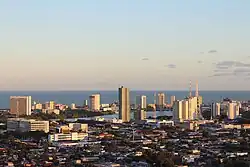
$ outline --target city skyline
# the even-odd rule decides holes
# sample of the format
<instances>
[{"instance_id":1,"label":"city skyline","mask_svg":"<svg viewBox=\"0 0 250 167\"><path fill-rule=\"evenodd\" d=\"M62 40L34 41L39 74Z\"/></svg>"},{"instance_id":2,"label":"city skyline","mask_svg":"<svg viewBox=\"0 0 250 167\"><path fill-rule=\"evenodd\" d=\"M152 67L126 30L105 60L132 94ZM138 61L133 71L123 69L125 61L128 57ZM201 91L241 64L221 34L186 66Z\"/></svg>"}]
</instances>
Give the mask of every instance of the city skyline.
<instances>
[{"instance_id":1,"label":"city skyline","mask_svg":"<svg viewBox=\"0 0 250 167\"><path fill-rule=\"evenodd\" d=\"M34 1L30 0L22 1L12 1L2 0L0 4L0 21L2 22L0 40L0 51L1 71L0 90L96 90L116 90L120 85L124 85L132 90L188 90L189 80L191 80L195 91L195 81L199 81L199 90L250 90L250 53L248 46L250 40L248 31L250 27L250 2L221 0L202 1L192 0L186 2L182 1L150 1L136 2L131 0L125 1L119 1L109 0L104 2L100 1L74 1L75 3L67 1Z\"/></svg>"}]
</instances>

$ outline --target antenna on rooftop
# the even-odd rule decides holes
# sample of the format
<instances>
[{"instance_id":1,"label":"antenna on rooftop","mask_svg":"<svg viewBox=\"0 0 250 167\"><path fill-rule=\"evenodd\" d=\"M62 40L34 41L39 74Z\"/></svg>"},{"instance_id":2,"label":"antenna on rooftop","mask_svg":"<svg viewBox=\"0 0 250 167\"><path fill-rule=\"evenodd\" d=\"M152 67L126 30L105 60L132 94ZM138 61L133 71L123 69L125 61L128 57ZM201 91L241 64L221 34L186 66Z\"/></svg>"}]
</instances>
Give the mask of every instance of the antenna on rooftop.
<instances>
[{"instance_id":1,"label":"antenna on rooftop","mask_svg":"<svg viewBox=\"0 0 250 167\"><path fill-rule=\"evenodd\" d=\"M192 81L190 79L189 90L189 96L191 99L192 95Z\"/></svg>"},{"instance_id":2,"label":"antenna on rooftop","mask_svg":"<svg viewBox=\"0 0 250 167\"><path fill-rule=\"evenodd\" d=\"M196 89L195 96L198 97L199 96L199 92L198 81L196 81Z\"/></svg>"},{"instance_id":3,"label":"antenna on rooftop","mask_svg":"<svg viewBox=\"0 0 250 167\"><path fill-rule=\"evenodd\" d=\"M156 104L156 93L154 93L154 104Z\"/></svg>"}]
</instances>

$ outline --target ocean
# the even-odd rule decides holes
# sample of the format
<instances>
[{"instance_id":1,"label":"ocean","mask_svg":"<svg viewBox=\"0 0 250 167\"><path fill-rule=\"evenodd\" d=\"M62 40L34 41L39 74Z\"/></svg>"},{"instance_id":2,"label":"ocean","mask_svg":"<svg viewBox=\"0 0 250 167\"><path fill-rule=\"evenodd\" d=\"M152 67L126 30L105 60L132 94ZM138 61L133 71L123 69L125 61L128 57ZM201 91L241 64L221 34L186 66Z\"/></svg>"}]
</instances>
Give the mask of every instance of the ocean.
<instances>
[{"instance_id":1,"label":"ocean","mask_svg":"<svg viewBox=\"0 0 250 167\"><path fill-rule=\"evenodd\" d=\"M111 103L118 100L118 91L0 91L0 108L9 108L9 100L10 96L18 96L27 95L32 96L32 100L34 101L43 103L48 101L53 100L57 103L61 103L71 105L69 104L74 103L77 105L83 105L84 100L88 100L91 94L100 93L101 95L101 103L105 104L106 103ZM212 102L219 101L223 98L230 98L234 100L250 100L250 91L199 91L200 95L204 97L203 98L204 103L208 103ZM143 95L147 96L147 103L153 103L154 99L154 93L164 92L166 95L168 103L170 100L170 96L175 95L177 99L183 99L188 95L188 91L131 91L130 94L131 103L135 103L135 97L138 95ZM193 94L194 96L194 91Z\"/></svg>"}]
</instances>

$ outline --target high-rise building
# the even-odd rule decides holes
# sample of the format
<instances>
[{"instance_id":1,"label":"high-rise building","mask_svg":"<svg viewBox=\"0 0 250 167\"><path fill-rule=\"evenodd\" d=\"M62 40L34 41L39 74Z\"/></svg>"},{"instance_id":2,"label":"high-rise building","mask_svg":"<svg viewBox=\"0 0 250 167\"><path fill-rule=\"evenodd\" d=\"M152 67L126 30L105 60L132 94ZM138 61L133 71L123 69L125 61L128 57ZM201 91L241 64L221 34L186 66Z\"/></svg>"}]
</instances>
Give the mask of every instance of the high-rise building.
<instances>
[{"instance_id":1,"label":"high-rise building","mask_svg":"<svg viewBox=\"0 0 250 167\"><path fill-rule=\"evenodd\" d=\"M214 118L219 115L220 115L220 103L212 103L211 114L212 118Z\"/></svg>"},{"instance_id":2,"label":"high-rise building","mask_svg":"<svg viewBox=\"0 0 250 167\"><path fill-rule=\"evenodd\" d=\"M76 104L74 103L71 104L71 108L72 110L76 109Z\"/></svg>"},{"instance_id":3,"label":"high-rise building","mask_svg":"<svg viewBox=\"0 0 250 167\"><path fill-rule=\"evenodd\" d=\"M228 103L228 118L230 119L234 119L234 114L235 110L234 112L235 106L235 104L233 103Z\"/></svg>"},{"instance_id":4,"label":"high-rise building","mask_svg":"<svg viewBox=\"0 0 250 167\"><path fill-rule=\"evenodd\" d=\"M47 102L43 104L43 109L50 109L50 102Z\"/></svg>"},{"instance_id":5,"label":"high-rise building","mask_svg":"<svg viewBox=\"0 0 250 167\"><path fill-rule=\"evenodd\" d=\"M183 120L189 120L189 104L188 100L183 100L182 103L182 116Z\"/></svg>"},{"instance_id":6,"label":"high-rise building","mask_svg":"<svg viewBox=\"0 0 250 167\"><path fill-rule=\"evenodd\" d=\"M140 109L141 107L141 96L136 96L136 97L135 101L136 99L135 104L136 109Z\"/></svg>"},{"instance_id":7,"label":"high-rise building","mask_svg":"<svg viewBox=\"0 0 250 167\"><path fill-rule=\"evenodd\" d=\"M95 95L91 95L89 98L90 107L89 105L90 109L90 110L95 111L99 111L100 109L100 94L93 94Z\"/></svg>"},{"instance_id":8,"label":"high-rise building","mask_svg":"<svg viewBox=\"0 0 250 167\"><path fill-rule=\"evenodd\" d=\"M147 107L147 97L143 95L142 97L141 95L141 107L142 109L146 109Z\"/></svg>"},{"instance_id":9,"label":"high-rise building","mask_svg":"<svg viewBox=\"0 0 250 167\"><path fill-rule=\"evenodd\" d=\"M197 99L197 106L198 108L201 107L201 106L203 102L203 97L202 96L198 96Z\"/></svg>"},{"instance_id":10,"label":"high-rise building","mask_svg":"<svg viewBox=\"0 0 250 167\"><path fill-rule=\"evenodd\" d=\"M141 96L137 96L136 99L136 108L139 109L146 109L147 107L147 101L146 103L147 97L143 95Z\"/></svg>"},{"instance_id":11,"label":"high-rise building","mask_svg":"<svg viewBox=\"0 0 250 167\"><path fill-rule=\"evenodd\" d=\"M119 119L122 119L123 122L129 122L130 120L130 98L129 89L122 86L122 87L119 88Z\"/></svg>"},{"instance_id":12,"label":"high-rise building","mask_svg":"<svg viewBox=\"0 0 250 167\"><path fill-rule=\"evenodd\" d=\"M87 106L88 104L88 100L84 100L84 106Z\"/></svg>"},{"instance_id":13,"label":"high-rise building","mask_svg":"<svg viewBox=\"0 0 250 167\"><path fill-rule=\"evenodd\" d=\"M37 103L36 105L35 103L35 109L38 110L42 110L42 104L41 103Z\"/></svg>"},{"instance_id":14,"label":"high-rise building","mask_svg":"<svg viewBox=\"0 0 250 167\"><path fill-rule=\"evenodd\" d=\"M158 93L157 100L157 107L160 107L158 108L163 109L165 105L165 94L163 93Z\"/></svg>"},{"instance_id":15,"label":"high-rise building","mask_svg":"<svg viewBox=\"0 0 250 167\"><path fill-rule=\"evenodd\" d=\"M48 109L52 109L51 110L55 109L55 102L53 101L49 101L49 104Z\"/></svg>"},{"instance_id":16,"label":"high-rise building","mask_svg":"<svg viewBox=\"0 0 250 167\"><path fill-rule=\"evenodd\" d=\"M198 81L196 81L196 86L195 97L197 97L197 114L200 114L200 109L203 102L203 100L202 96L199 95L199 90Z\"/></svg>"},{"instance_id":17,"label":"high-rise building","mask_svg":"<svg viewBox=\"0 0 250 167\"><path fill-rule=\"evenodd\" d=\"M240 114L240 104L238 103L236 103L235 108L235 118L239 116Z\"/></svg>"},{"instance_id":18,"label":"high-rise building","mask_svg":"<svg viewBox=\"0 0 250 167\"><path fill-rule=\"evenodd\" d=\"M170 100L170 104L172 108L174 103L175 102L176 98L175 96L171 96Z\"/></svg>"},{"instance_id":19,"label":"high-rise building","mask_svg":"<svg viewBox=\"0 0 250 167\"><path fill-rule=\"evenodd\" d=\"M139 121L147 119L146 118L146 111L145 111L141 109L142 110L138 110L134 112L134 115L135 121Z\"/></svg>"},{"instance_id":20,"label":"high-rise building","mask_svg":"<svg viewBox=\"0 0 250 167\"><path fill-rule=\"evenodd\" d=\"M11 96L10 99L10 113L16 115L18 117L22 115L31 115L31 106L32 108L31 100L31 96Z\"/></svg>"},{"instance_id":21,"label":"high-rise building","mask_svg":"<svg viewBox=\"0 0 250 167\"><path fill-rule=\"evenodd\" d=\"M229 104L228 102L228 118L231 119L235 119L238 115L239 117L239 104L238 104L234 102L230 102Z\"/></svg>"},{"instance_id":22,"label":"high-rise building","mask_svg":"<svg viewBox=\"0 0 250 167\"><path fill-rule=\"evenodd\" d=\"M182 108L183 110L182 104L183 102L178 100L174 102L173 113L173 117L174 121L181 122L183 121L182 112Z\"/></svg>"},{"instance_id":23,"label":"high-rise building","mask_svg":"<svg viewBox=\"0 0 250 167\"><path fill-rule=\"evenodd\" d=\"M188 99L189 107L189 120L191 120L196 119L197 113L197 97L191 97Z\"/></svg>"}]
</instances>

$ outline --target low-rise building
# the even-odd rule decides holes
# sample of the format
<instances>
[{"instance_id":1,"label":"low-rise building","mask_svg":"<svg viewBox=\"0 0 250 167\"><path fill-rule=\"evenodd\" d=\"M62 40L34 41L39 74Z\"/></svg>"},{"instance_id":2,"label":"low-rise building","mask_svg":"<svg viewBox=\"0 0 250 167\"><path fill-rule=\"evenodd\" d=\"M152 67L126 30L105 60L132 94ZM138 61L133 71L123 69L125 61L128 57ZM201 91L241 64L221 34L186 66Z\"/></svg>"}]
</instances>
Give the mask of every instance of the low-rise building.
<instances>
[{"instance_id":1,"label":"low-rise building","mask_svg":"<svg viewBox=\"0 0 250 167\"><path fill-rule=\"evenodd\" d=\"M223 124L220 126L224 129L241 129L242 127L242 125L236 124Z\"/></svg>"},{"instance_id":2,"label":"low-rise building","mask_svg":"<svg viewBox=\"0 0 250 167\"><path fill-rule=\"evenodd\" d=\"M57 131L60 133L66 133L66 134L70 132L70 129L68 125L62 125L57 127Z\"/></svg>"},{"instance_id":3,"label":"low-rise building","mask_svg":"<svg viewBox=\"0 0 250 167\"><path fill-rule=\"evenodd\" d=\"M165 120L161 121L157 121L157 125L158 127L165 126L174 126L174 121L170 121Z\"/></svg>"},{"instance_id":4,"label":"low-rise building","mask_svg":"<svg viewBox=\"0 0 250 167\"><path fill-rule=\"evenodd\" d=\"M245 129L250 129L250 124L242 124L242 128Z\"/></svg>"},{"instance_id":5,"label":"low-rise building","mask_svg":"<svg viewBox=\"0 0 250 167\"><path fill-rule=\"evenodd\" d=\"M119 124L123 123L121 119L114 118L110 121L113 123L115 123Z\"/></svg>"},{"instance_id":6,"label":"low-rise building","mask_svg":"<svg viewBox=\"0 0 250 167\"><path fill-rule=\"evenodd\" d=\"M96 121L100 121L101 122L106 120L102 117L96 117L95 119Z\"/></svg>"},{"instance_id":7,"label":"low-rise building","mask_svg":"<svg viewBox=\"0 0 250 167\"><path fill-rule=\"evenodd\" d=\"M69 129L72 131L77 131L88 132L88 124L74 123L69 123Z\"/></svg>"},{"instance_id":8,"label":"low-rise building","mask_svg":"<svg viewBox=\"0 0 250 167\"><path fill-rule=\"evenodd\" d=\"M146 118L146 111L142 110L138 110L134 112L134 117L135 121L139 121L147 119Z\"/></svg>"},{"instance_id":9,"label":"low-rise building","mask_svg":"<svg viewBox=\"0 0 250 167\"><path fill-rule=\"evenodd\" d=\"M87 136L88 138L88 133L81 133L73 132L71 133L60 133L52 134L48 136L48 140L49 142L62 141L77 141L85 139Z\"/></svg>"},{"instance_id":10,"label":"low-rise building","mask_svg":"<svg viewBox=\"0 0 250 167\"><path fill-rule=\"evenodd\" d=\"M37 103L36 105L35 103L34 109L38 110L42 110L43 106L41 103Z\"/></svg>"},{"instance_id":11,"label":"low-rise building","mask_svg":"<svg viewBox=\"0 0 250 167\"><path fill-rule=\"evenodd\" d=\"M12 118L11 118L7 120L7 131L19 131L23 132L36 131L44 131L46 133L50 132L49 131L49 121L40 121L32 119L13 118Z\"/></svg>"},{"instance_id":12,"label":"low-rise building","mask_svg":"<svg viewBox=\"0 0 250 167\"><path fill-rule=\"evenodd\" d=\"M59 115L60 114L60 110L58 109L42 109L42 112L48 114L53 114L53 113L57 115Z\"/></svg>"}]
</instances>

